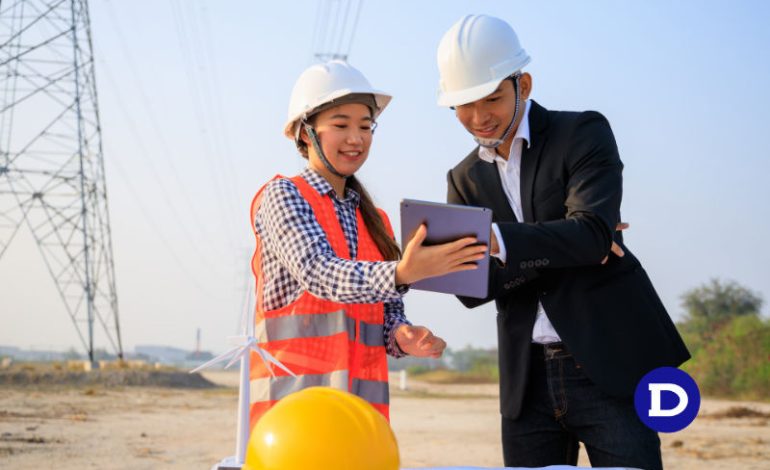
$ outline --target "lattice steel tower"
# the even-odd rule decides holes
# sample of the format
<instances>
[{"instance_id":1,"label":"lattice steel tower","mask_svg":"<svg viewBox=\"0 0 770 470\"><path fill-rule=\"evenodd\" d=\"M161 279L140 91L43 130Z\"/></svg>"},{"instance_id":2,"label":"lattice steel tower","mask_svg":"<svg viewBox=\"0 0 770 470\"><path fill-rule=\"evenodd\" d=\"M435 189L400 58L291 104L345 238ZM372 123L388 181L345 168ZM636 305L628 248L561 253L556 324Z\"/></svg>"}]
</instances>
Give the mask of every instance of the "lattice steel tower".
<instances>
[{"instance_id":1,"label":"lattice steel tower","mask_svg":"<svg viewBox=\"0 0 770 470\"><path fill-rule=\"evenodd\" d=\"M122 359L123 353L120 332L100 125L88 4L87 0L0 0L0 264L13 238L24 223L30 229L90 360L94 362L95 324L101 325L99 343L102 331L112 350Z\"/></svg>"}]
</instances>

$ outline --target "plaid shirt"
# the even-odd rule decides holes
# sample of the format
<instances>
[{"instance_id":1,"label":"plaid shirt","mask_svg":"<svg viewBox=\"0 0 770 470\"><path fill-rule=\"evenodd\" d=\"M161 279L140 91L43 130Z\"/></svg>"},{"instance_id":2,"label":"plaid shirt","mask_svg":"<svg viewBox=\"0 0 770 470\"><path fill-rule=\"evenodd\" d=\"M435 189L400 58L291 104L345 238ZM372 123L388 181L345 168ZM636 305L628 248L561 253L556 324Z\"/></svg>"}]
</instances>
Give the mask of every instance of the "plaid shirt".
<instances>
[{"instance_id":1,"label":"plaid shirt","mask_svg":"<svg viewBox=\"0 0 770 470\"><path fill-rule=\"evenodd\" d=\"M394 286L396 261L378 262L356 261L358 233L356 219L356 210L360 201L359 193L347 188L344 199L339 199L332 187L323 177L307 167L300 175L321 195L330 194L350 251L351 261L337 257L315 217L310 204L303 198L295 185L287 179L277 179L268 184L263 193L263 199L255 218L255 228L263 243L262 266L266 281L262 291L265 310L279 309L297 299L304 290L318 297L342 303L369 303L384 302L384 334L387 354L396 357L405 356L395 343L395 329L401 324L411 324L405 317L402 296L407 289Z\"/></svg>"}]
</instances>

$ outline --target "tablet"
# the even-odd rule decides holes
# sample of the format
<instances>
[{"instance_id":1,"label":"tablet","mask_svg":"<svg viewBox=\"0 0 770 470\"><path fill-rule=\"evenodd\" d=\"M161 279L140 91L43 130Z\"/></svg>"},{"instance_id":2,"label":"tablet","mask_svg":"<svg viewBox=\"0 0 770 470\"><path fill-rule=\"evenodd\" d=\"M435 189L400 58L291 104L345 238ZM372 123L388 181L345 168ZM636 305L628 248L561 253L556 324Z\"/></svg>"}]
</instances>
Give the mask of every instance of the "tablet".
<instances>
[{"instance_id":1,"label":"tablet","mask_svg":"<svg viewBox=\"0 0 770 470\"><path fill-rule=\"evenodd\" d=\"M492 216L492 209L405 199L400 204L401 224L401 245L403 250L419 226L425 222L427 229L426 246L444 243L470 236L476 237L480 244L489 244ZM486 298L488 293L489 257L488 252L486 256L477 262L478 268L474 270L463 271L426 279L411 284L412 289L424 290L478 298Z\"/></svg>"}]
</instances>

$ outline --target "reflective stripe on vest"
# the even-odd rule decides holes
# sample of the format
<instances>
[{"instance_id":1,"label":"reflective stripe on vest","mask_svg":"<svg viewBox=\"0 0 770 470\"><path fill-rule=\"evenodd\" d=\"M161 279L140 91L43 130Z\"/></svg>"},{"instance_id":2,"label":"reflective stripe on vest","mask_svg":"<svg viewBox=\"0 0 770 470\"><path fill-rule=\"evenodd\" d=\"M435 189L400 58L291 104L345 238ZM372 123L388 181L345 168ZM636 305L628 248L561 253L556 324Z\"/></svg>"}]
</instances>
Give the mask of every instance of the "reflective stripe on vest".
<instances>
[{"instance_id":1,"label":"reflective stripe on vest","mask_svg":"<svg viewBox=\"0 0 770 470\"><path fill-rule=\"evenodd\" d=\"M274 400L279 400L291 393L313 386L325 386L343 390L347 390L349 381L348 371L342 370L333 372L326 374L310 374L300 375L296 377L286 376L272 378L268 377L251 380L251 386L252 392L251 399L251 403Z\"/></svg>"},{"instance_id":2,"label":"reflective stripe on vest","mask_svg":"<svg viewBox=\"0 0 770 470\"><path fill-rule=\"evenodd\" d=\"M348 390L349 379L348 372L343 370L325 374L307 374L296 377L284 376L273 378L269 377L251 380L251 389L257 391L261 394L251 396L251 403L275 400L279 400L292 393L313 386L326 386L344 390ZM350 391L371 403L387 405L389 401L388 383L384 382L359 379L353 379Z\"/></svg>"},{"instance_id":3,"label":"reflective stripe on vest","mask_svg":"<svg viewBox=\"0 0 770 470\"><path fill-rule=\"evenodd\" d=\"M351 387L351 392L365 399L370 403L383 404L389 404L389 391L387 382L358 379L354 378Z\"/></svg>"},{"instance_id":4,"label":"reflective stripe on vest","mask_svg":"<svg viewBox=\"0 0 770 470\"><path fill-rule=\"evenodd\" d=\"M372 324L361 321L360 324L360 342L365 345L370 346L384 346L384 326L380 324Z\"/></svg>"},{"instance_id":5,"label":"reflective stripe on vest","mask_svg":"<svg viewBox=\"0 0 770 470\"><path fill-rule=\"evenodd\" d=\"M294 338L303 338L325 336L330 336L350 330L349 322L344 310L340 309L334 312L314 314L300 314L271 318L266 318L255 326L255 336L259 343ZM352 327L355 336L355 323Z\"/></svg>"},{"instance_id":6,"label":"reflective stripe on vest","mask_svg":"<svg viewBox=\"0 0 770 470\"><path fill-rule=\"evenodd\" d=\"M269 352L298 377L292 377L274 366L270 371L255 352L251 356L251 426L280 399L293 392L312 386L328 386L348 391L364 398L387 418L389 398L384 333L384 307L383 303L367 304L342 304L316 297L306 291L287 306L267 312L262 307L263 274L261 270L261 241L257 235L252 267L257 283L257 297L255 335L260 346ZM350 259L349 250L330 195L321 195L299 176L291 179L312 208L314 216L323 229L332 248L338 257ZM358 209L356 219L358 231L357 260L382 261L382 256L367 229ZM256 195L252 204L252 225L261 200L262 188ZM383 222L392 236L392 230L386 216L380 211Z\"/></svg>"},{"instance_id":7,"label":"reflective stripe on vest","mask_svg":"<svg viewBox=\"0 0 770 470\"><path fill-rule=\"evenodd\" d=\"M285 339L330 336L343 332L347 332L350 341L356 341L356 319L346 316L344 309L333 312L322 314L301 314L272 318L266 318L255 326L255 336L258 342L276 341ZM360 335L360 343L369 346L384 346L384 325L375 324L359 321Z\"/></svg>"}]
</instances>

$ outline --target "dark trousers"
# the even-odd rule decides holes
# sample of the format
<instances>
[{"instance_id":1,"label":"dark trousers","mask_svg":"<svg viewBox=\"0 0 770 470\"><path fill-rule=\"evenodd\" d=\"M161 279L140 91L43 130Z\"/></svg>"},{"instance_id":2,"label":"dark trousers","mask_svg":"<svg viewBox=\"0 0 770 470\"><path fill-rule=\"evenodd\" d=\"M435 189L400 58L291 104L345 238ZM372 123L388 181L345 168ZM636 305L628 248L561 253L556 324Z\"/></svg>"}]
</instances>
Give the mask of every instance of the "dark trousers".
<instances>
[{"instance_id":1,"label":"dark trousers","mask_svg":"<svg viewBox=\"0 0 770 470\"><path fill-rule=\"evenodd\" d=\"M585 375L580 367L562 344L558 343L553 345L532 345L529 378L521 415L515 420L502 417L502 433L504 462L506 467L539 467L551 465L577 465L579 442L584 444L592 466L607 467L629 467L651 470L662 469L659 437L656 432L644 425L636 414L632 398L622 399L611 397L599 390Z\"/></svg>"}]
</instances>

